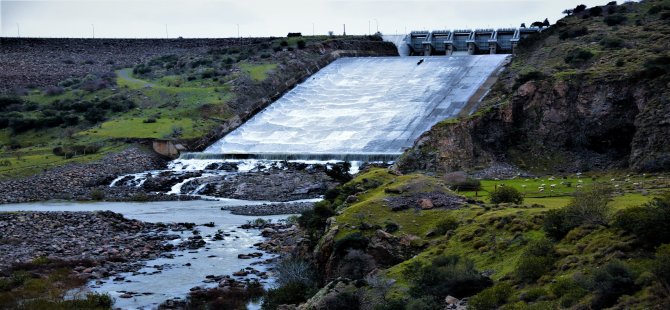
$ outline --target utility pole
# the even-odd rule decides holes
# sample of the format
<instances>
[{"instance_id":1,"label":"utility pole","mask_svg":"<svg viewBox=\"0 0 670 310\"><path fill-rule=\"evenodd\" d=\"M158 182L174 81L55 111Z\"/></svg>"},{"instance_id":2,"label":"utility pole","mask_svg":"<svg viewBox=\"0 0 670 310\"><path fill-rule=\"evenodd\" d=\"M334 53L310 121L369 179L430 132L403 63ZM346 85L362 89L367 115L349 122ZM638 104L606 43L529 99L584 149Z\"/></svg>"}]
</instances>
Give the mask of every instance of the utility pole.
<instances>
[{"instance_id":1,"label":"utility pole","mask_svg":"<svg viewBox=\"0 0 670 310\"><path fill-rule=\"evenodd\" d=\"M346 36L346 24L343 24L343 36Z\"/></svg>"},{"instance_id":2,"label":"utility pole","mask_svg":"<svg viewBox=\"0 0 670 310\"><path fill-rule=\"evenodd\" d=\"M376 23L376 33L379 33L379 24L377 19L376 18L374 19Z\"/></svg>"},{"instance_id":3,"label":"utility pole","mask_svg":"<svg viewBox=\"0 0 670 310\"><path fill-rule=\"evenodd\" d=\"M313 33L312 36L315 36L315 24L313 21L312 26Z\"/></svg>"},{"instance_id":4,"label":"utility pole","mask_svg":"<svg viewBox=\"0 0 670 310\"><path fill-rule=\"evenodd\" d=\"M166 39L169 39L168 29L168 25L166 23L165 26Z\"/></svg>"},{"instance_id":5,"label":"utility pole","mask_svg":"<svg viewBox=\"0 0 670 310\"><path fill-rule=\"evenodd\" d=\"M95 31L94 24L91 24L92 28L92 37L94 40L95 36Z\"/></svg>"},{"instance_id":6,"label":"utility pole","mask_svg":"<svg viewBox=\"0 0 670 310\"><path fill-rule=\"evenodd\" d=\"M371 35L371 22L372 21L368 20L368 35Z\"/></svg>"},{"instance_id":7,"label":"utility pole","mask_svg":"<svg viewBox=\"0 0 670 310\"><path fill-rule=\"evenodd\" d=\"M240 28L239 24L235 24L237 25L237 34L239 40L240 37Z\"/></svg>"},{"instance_id":8,"label":"utility pole","mask_svg":"<svg viewBox=\"0 0 670 310\"><path fill-rule=\"evenodd\" d=\"M20 30L19 23L16 23L17 27L17 37L20 37Z\"/></svg>"}]
</instances>

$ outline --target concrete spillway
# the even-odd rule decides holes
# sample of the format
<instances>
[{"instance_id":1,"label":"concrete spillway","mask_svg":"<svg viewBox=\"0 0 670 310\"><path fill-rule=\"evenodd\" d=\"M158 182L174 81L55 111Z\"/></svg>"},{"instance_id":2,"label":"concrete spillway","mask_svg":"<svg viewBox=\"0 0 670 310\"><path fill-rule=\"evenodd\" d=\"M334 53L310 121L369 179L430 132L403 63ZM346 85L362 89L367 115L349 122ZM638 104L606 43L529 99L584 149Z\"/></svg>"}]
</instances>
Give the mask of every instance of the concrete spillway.
<instances>
[{"instance_id":1,"label":"concrete spillway","mask_svg":"<svg viewBox=\"0 0 670 310\"><path fill-rule=\"evenodd\" d=\"M342 58L332 63L286 94L240 127L206 149L205 154L301 154L305 155L324 154L395 155L410 147L420 135L438 122L457 115L473 95L506 59L507 55L426 57L420 65L416 63L422 58L410 57L359 58Z\"/></svg>"}]
</instances>

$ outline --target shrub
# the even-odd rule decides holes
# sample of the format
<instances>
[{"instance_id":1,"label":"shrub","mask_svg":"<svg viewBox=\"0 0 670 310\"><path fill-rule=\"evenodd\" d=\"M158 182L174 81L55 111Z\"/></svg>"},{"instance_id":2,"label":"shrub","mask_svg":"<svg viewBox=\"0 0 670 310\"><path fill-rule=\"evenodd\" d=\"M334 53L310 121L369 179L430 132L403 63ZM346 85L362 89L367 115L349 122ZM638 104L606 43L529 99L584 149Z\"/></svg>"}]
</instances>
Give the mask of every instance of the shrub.
<instances>
[{"instance_id":1,"label":"shrub","mask_svg":"<svg viewBox=\"0 0 670 310\"><path fill-rule=\"evenodd\" d=\"M619 38L613 37L605 37L607 38L603 38L600 42L600 45L606 48L619 48L624 47L625 44L623 40Z\"/></svg>"},{"instance_id":2,"label":"shrub","mask_svg":"<svg viewBox=\"0 0 670 310\"><path fill-rule=\"evenodd\" d=\"M355 280L362 279L369 273L376 268L376 263L372 256L362 251L358 250L349 250L342 260L341 259L339 269L338 271L340 276L343 277Z\"/></svg>"},{"instance_id":3,"label":"shrub","mask_svg":"<svg viewBox=\"0 0 670 310\"><path fill-rule=\"evenodd\" d=\"M365 237L359 232L355 232L344 237L336 241L333 246L333 254L336 255L342 256L350 249L354 249L361 250L366 248L369 242L369 239Z\"/></svg>"},{"instance_id":4,"label":"shrub","mask_svg":"<svg viewBox=\"0 0 670 310\"><path fill-rule=\"evenodd\" d=\"M399 226L397 223L389 222L391 223L386 223L384 230L385 232L389 233L393 233L399 230Z\"/></svg>"},{"instance_id":5,"label":"shrub","mask_svg":"<svg viewBox=\"0 0 670 310\"><path fill-rule=\"evenodd\" d=\"M310 287L314 286L316 282L316 275L314 272L314 268L307 262L296 257L289 257L280 261L276 266L277 282L280 285L287 285L291 283L300 283Z\"/></svg>"},{"instance_id":6,"label":"shrub","mask_svg":"<svg viewBox=\"0 0 670 310\"><path fill-rule=\"evenodd\" d=\"M614 26L622 24L626 22L627 21L627 17L623 15L613 14L615 15L609 15L605 17L603 21L609 26Z\"/></svg>"},{"instance_id":7,"label":"shrub","mask_svg":"<svg viewBox=\"0 0 670 310\"><path fill-rule=\"evenodd\" d=\"M520 74L517 78L515 82L515 88L516 88L524 84L529 81L537 81L545 79L546 77L541 71L533 70L532 71L524 72Z\"/></svg>"},{"instance_id":8,"label":"shrub","mask_svg":"<svg viewBox=\"0 0 670 310\"><path fill-rule=\"evenodd\" d=\"M298 220L298 224L302 227L308 230L322 230L325 228L327 219L336 213L332 210L328 201L322 201L317 203L312 210L307 210L303 212Z\"/></svg>"},{"instance_id":9,"label":"shrub","mask_svg":"<svg viewBox=\"0 0 670 310\"><path fill-rule=\"evenodd\" d=\"M64 93L64 89L62 87L56 86L49 86L43 89L44 93L44 94L48 96L54 96L59 95Z\"/></svg>"},{"instance_id":10,"label":"shrub","mask_svg":"<svg viewBox=\"0 0 670 310\"><path fill-rule=\"evenodd\" d=\"M551 293L559 299L559 304L564 308L568 308L570 307L583 297L588 294L588 290L585 289L584 286L579 283L572 278L559 278L550 287Z\"/></svg>"},{"instance_id":11,"label":"shrub","mask_svg":"<svg viewBox=\"0 0 670 310\"><path fill-rule=\"evenodd\" d=\"M490 201L495 204L502 203L508 203L521 204L523 201L523 194L516 189L510 186L500 186L493 191L490 195Z\"/></svg>"},{"instance_id":12,"label":"shrub","mask_svg":"<svg viewBox=\"0 0 670 310\"><path fill-rule=\"evenodd\" d=\"M410 310L431 310L443 308L443 305L440 303L438 298L427 296L423 297L410 300L403 309Z\"/></svg>"},{"instance_id":13,"label":"shrub","mask_svg":"<svg viewBox=\"0 0 670 310\"><path fill-rule=\"evenodd\" d=\"M597 6L589 9L589 15L593 17L600 16L601 16L603 11L602 7L598 6Z\"/></svg>"},{"instance_id":14,"label":"shrub","mask_svg":"<svg viewBox=\"0 0 670 310\"><path fill-rule=\"evenodd\" d=\"M653 262L653 271L657 278L667 287L670 283L670 244L665 244L658 247L655 254L655 259Z\"/></svg>"},{"instance_id":15,"label":"shrub","mask_svg":"<svg viewBox=\"0 0 670 310\"><path fill-rule=\"evenodd\" d=\"M84 118L92 124L95 124L105 119L106 112L103 110L96 107L90 109L85 113Z\"/></svg>"},{"instance_id":16,"label":"shrub","mask_svg":"<svg viewBox=\"0 0 670 310\"><path fill-rule=\"evenodd\" d=\"M666 74L670 73L670 56L664 55L651 59L647 60L644 65L644 68L641 74L644 77L651 78L655 78L666 75Z\"/></svg>"},{"instance_id":17,"label":"shrub","mask_svg":"<svg viewBox=\"0 0 670 310\"><path fill-rule=\"evenodd\" d=\"M649 246L655 246L659 244L670 242L670 228L667 224L670 220L670 193L666 193L648 203L641 206L628 208L617 213L613 222L614 226L637 236L639 240Z\"/></svg>"},{"instance_id":18,"label":"shrub","mask_svg":"<svg viewBox=\"0 0 670 310\"><path fill-rule=\"evenodd\" d=\"M144 120L143 119L143 123L155 123L158 121L154 118L148 118Z\"/></svg>"},{"instance_id":19,"label":"shrub","mask_svg":"<svg viewBox=\"0 0 670 310\"><path fill-rule=\"evenodd\" d=\"M104 199L105 198L105 194L104 191L97 189L96 189L92 191L90 195L92 200L99 201Z\"/></svg>"},{"instance_id":20,"label":"shrub","mask_svg":"<svg viewBox=\"0 0 670 310\"><path fill-rule=\"evenodd\" d=\"M483 276L475 268L472 260L456 255L436 257L428 266L422 266L417 262L409 266L405 269L404 273L411 283L410 294L415 297L427 296L431 296L439 298L450 295L460 298L471 296L490 286L492 281L488 278Z\"/></svg>"},{"instance_id":21,"label":"shrub","mask_svg":"<svg viewBox=\"0 0 670 310\"><path fill-rule=\"evenodd\" d=\"M280 43L280 46L284 47L288 46L288 42L284 40L283 39Z\"/></svg>"},{"instance_id":22,"label":"shrub","mask_svg":"<svg viewBox=\"0 0 670 310\"><path fill-rule=\"evenodd\" d=\"M564 59L565 62L569 64L578 64L583 63L591 59L594 55L591 51L579 48L578 48L569 52Z\"/></svg>"},{"instance_id":23,"label":"shrub","mask_svg":"<svg viewBox=\"0 0 670 310\"><path fill-rule=\"evenodd\" d=\"M577 191L568 206L561 209L551 210L547 212L544 220L543 229L548 236L556 240L562 239L569 231L578 226L587 224L594 225L606 225L610 214L610 209L607 205L611 199L611 187L596 184L587 191Z\"/></svg>"},{"instance_id":24,"label":"shrub","mask_svg":"<svg viewBox=\"0 0 670 310\"><path fill-rule=\"evenodd\" d=\"M563 209L554 209L547 212L545 216L543 225L543 229L547 235L555 240L559 240L563 238L569 231L576 227L573 223L569 222L567 214Z\"/></svg>"},{"instance_id":25,"label":"shrub","mask_svg":"<svg viewBox=\"0 0 670 310\"><path fill-rule=\"evenodd\" d=\"M586 9L587 8L586 5L581 4L574 8L573 13L577 14L578 13L584 12Z\"/></svg>"},{"instance_id":26,"label":"shrub","mask_svg":"<svg viewBox=\"0 0 670 310\"><path fill-rule=\"evenodd\" d=\"M279 305L286 304L298 304L304 302L316 292L315 288L310 287L302 283L289 283L289 284L280 286L277 288L268 290L263 299L262 309L277 309Z\"/></svg>"},{"instance_id":27,"label":"shrub","mask_svg":"<svg viewBox=\"0 0 670 310\"><path fill-rule=\"evenodd\" d=\"M506 303L508 299L512 292L512 286L506 283L501 283L486 289L482 291L473 297L468 301L468 309L481 310L492 310L496 309Z\"/></svg>"},{"instance_id":28,"label":"shrub","mask_svg":"<svg viewBox=\"0 0 670 310\"><path fill-rule=\"evenodd\" d=\"M601 309L610 307L614 305L619 297L623 295L635 292L637 288L634 281L634 277L632 271L623 263L619 261L612 261L595 272L589 282L589 288L596 294L592 301L592 307L596 309Z\"/></svg>"},{"instance_id":29,"label":"shrub","mask_svg":"<svg viewBox=\"0 0 670 310\"><path fill-rule=\"evenodd\" d=\"M569 27L571 28L566 28L560 31L559 34L559 39L563 40L584 36L588 34L588 28L586 27Z\"/></svg>"},{"instance_id":30,"label":"shrub","mask_svg":"<svg viewBox=\"0 0 670 310\"><path fill-rule=\"evenodd\" d=\"M447 233L449 231L454 230L458 227L459 223L458 221L455 217L450 215L438 222L434 231L438 235L443 235Z\"/></svg>"},{"instance_id":31,"label":"shrub","mask_svg":"<svg viewBox=\"0 0 670 310\"><path fill-rule=\"evenodd\" d=\"M548 239L539 239L531 242L526 248L520 258L516 270L517 277L523 281L530 283L536 280L551 270L551 268L555 261L553 245Z\"/></svg>"},{"instance_id":32,"label":"shrub","mask_svg":"<svg viewBox=\"0 0 670 310\"><path fill-rule=\"evenodd\" d=\"M133 74L140 75L146 74L150 72L151 72L151 67L148 66L144 64L139 64L133 68Z\"/></svg>"},{"instance_id":33,"label":"shrub","mask_svg":"<svg viewBox=\"0 0 670 310\"><path fill-rule=\"evenodd\" d=\"M306 42L303 40L299 40L298 39L297 44L298 49L304 49L306 46Z\"/></svg>"},{"instance_id":34,"label":"shrub","mask_svg":"<svg viewBox=\"0 0 670 310\"><path fill-rule=\"evenodd\" d=\"M328 165L329 169L326 169L326 174L333 179L339 182L344 183L348 182L353 178L349 171L352 165L348 162L341 162Z\"/></svg>"},{"instance_id":35,"label":"shrub","mask_svg":"<svg viewBox=\"0 0 670 310\"><path fill-rule=\"evenodd\" d=\"M479 191L482 189L481 182L480 180L472 179L465 179L467 180L461 182L457 182L451 185L451 189L458 191Z\"/></svg>"}]
</instances>

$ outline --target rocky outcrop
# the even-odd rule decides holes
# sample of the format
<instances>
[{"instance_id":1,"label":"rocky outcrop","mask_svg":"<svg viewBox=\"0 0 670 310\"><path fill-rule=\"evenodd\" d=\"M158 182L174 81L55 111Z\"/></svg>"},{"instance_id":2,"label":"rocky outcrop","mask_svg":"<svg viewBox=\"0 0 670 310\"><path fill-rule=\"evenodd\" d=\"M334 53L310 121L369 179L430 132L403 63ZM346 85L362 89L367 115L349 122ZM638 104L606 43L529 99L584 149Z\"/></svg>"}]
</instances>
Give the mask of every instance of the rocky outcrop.
<instances>
[{"instance_id":1,"label":"rocky outcrop","mask_svg":"<svg viewBox=\"0 0 670 310\"><path fill-rule=\"evenodd\" d=\"M653 171L670 169L670 147L666 142L670 129L668 122L670 115L670 107L663 103L663 93L667 96L667 87L660 82L627 80L621 81L583 80L571 82L561 80L550 79L539 81L529 81L520 86L509 95L504 91L492 95L485 107L474 117L456 122L439 124L423 135L397 164L402 171L429 171L439 173L462 170L474 171L486 168L498 162L508 162L525 169L540 171L577 171L632 168L638 170Z\"/></svg>"}]
</instances>

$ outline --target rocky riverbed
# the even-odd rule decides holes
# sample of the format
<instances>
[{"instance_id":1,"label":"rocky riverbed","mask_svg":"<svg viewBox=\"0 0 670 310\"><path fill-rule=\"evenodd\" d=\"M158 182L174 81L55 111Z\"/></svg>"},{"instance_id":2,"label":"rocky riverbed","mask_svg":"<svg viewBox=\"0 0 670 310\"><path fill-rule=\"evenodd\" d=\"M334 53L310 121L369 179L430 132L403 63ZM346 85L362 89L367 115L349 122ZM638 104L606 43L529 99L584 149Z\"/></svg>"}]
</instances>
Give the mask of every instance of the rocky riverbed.
<instances>
[{"instance_id":1,"label":"rocky riverbed","mask_svg":"<svg viewBox=\"0 0 670 310\"><path fill-rule=\"evenodd\" d=\"M141 192L131 189L120 190L108 188L109 183L120 175L135 173L150 170L163 169L166 165L166 160L153 152L141 150L137 147L132 147L117 153L111 154L99 161L85 164L72 164L52 169L36 175L21 179L0 181L0 204L50 200L55 199L78 200L91 200L96 192L103 198L110 200L125 200ZM172 199L168 197L162 198L150 196L148 200L161 200Z\"/></svg>"},{"instance_id":2,"label":"rocky riverbed","mask_svg":"<svg viewBox=\"0 0 670 310\"><path fill-rule=\"evenodd\" d=\"M86 261L89 266L74 269L84 279L108 277L117 273L129 271L139 268L138 261L157 258L163 253L172 249L172 245L167 245L166 241L179 238L179 236L169 233L169 229L183 230L185 227L173 224L161 225L126 219L120 214L108 211L97 212L22 212L0 213L0 273L6 273L12 266L34 262L41 259L71 261Z\"/></svg>"}]
</instances>

